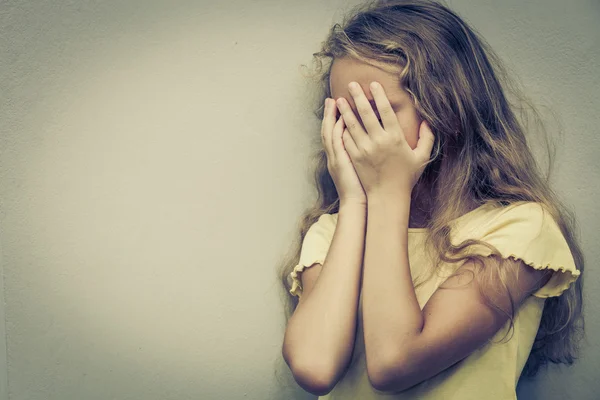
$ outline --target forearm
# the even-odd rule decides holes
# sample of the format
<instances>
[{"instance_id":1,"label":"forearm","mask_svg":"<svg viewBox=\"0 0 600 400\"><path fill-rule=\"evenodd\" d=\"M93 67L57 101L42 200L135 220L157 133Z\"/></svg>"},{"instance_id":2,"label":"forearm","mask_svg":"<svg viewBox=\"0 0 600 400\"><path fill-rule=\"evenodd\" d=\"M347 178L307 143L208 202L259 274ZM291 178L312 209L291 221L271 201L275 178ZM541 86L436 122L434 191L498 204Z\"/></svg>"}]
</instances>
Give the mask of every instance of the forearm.
<instances>
[{"instance_id":1,"label":"forearm","mask_svg":"<svg viewBox=\"0 0 600 400\"><path fill-rule=\"evenodd\" d=\"M326 374L339 374L350 360L354 344L357 318L358 303L366 226L366 206L352 203L340 205L335 232L321 272L308 297L298 306L289 322L289 343L293 343L294 359L304 368L316 369Z\"/></svg>"},{"instance_id":2,"label":"forearm","mask_svg":"<svg viewBox=\"0 0 600 400\"><path fill-rule=\"evenodd\" d=\"M410 339L422 331L423 319L413 286L408 257L408 224L410 209L410 196L403 199L371 196L368 201L367 227L362 290L363 324L366 358L372 372L396 362L404 351L402 347L410 345Z\"/></svg>"}]
</instances>

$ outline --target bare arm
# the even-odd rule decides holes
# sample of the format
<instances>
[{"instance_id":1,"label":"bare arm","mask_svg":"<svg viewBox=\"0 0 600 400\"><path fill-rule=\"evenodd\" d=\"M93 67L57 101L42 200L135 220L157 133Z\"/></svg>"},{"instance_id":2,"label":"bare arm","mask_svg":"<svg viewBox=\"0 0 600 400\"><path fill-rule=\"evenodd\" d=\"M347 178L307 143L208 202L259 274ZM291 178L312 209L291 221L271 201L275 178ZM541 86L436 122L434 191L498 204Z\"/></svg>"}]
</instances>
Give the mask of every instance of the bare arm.
<instances>
[{"instance_id":1,"label":"bare arm","mask_svg":"<svg viewBox=\"0 0 600 400\"><path fill-rule=\"evenodd\" d=\"M309 268L302 272L303 292L297 307L288 322L283 343L283 356L299 385L311 393L321 395L329 392L342 375L350 360L355 338L366 225L366 205L353 203L341 203L339 211L337 224L326 259L317 280L312 271L304 277Z\"/></svg>"},{"instance_id":2,"label":"bare arm","mask_svg":"<svg viewBox=\"0 0 600 400\"><path fill-rule=\"evenodd\" d=\"M493 302L506 312L510 311L510 299L496 276L485 284L474 278L478 273L472 261L466 262L450 277L444 282L444 289L437 289L421 311L412 283L407 252L407 235L409 203L369 198L368 227L365 254L363 293L363 317L367 366L370 383L379 391L395 393L405 390L433 376L458 362L486 343L508 320L507 316L486 304L480 294L480 289L489 294ZM509 289L517 307L533 292L547 283L553 271L535 269L519 261L494 257L486 259L487 270L495 271L491 263L497 261L502 262L502 269L506 270Z\"/></svg>"}]
</instances>

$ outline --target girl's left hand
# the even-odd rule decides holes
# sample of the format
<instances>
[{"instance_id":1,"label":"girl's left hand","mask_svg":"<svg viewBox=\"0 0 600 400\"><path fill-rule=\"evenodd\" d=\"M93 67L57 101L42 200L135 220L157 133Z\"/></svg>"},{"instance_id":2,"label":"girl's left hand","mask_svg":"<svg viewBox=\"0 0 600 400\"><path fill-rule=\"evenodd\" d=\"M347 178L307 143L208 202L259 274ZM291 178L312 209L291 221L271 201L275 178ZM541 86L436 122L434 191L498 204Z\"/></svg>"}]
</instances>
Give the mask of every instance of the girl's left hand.
<instances>
[{"instance_id":1,"label":"girl's left hand","mask_svg":"<svg viewBox=\"0 0 600 400\"><path fill-rule=\"evenodd\" d=\"M357 84L355 90L350 83L349 88L361 118L366 128L366 133L346 100L342 98L337 103L346 125L342 138L344 144L367 196L371 195L398 196L410 196L412 190L425 168L431 154L434 142L434 136L427 123L423 121L420 126L417 147L413 150L406 141L404 133L381 85L377 83L371 89L377 108L383 123L382 127L361 87Z\"/></svg>"}]
</instances>

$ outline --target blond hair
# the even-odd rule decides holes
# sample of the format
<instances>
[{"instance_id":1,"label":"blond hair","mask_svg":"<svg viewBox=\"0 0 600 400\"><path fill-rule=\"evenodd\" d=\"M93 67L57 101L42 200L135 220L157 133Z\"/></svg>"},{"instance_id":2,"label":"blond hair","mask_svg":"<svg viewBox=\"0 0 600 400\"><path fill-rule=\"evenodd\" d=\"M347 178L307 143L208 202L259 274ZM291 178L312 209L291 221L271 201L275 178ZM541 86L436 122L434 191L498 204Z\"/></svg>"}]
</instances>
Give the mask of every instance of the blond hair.
<instances>
[{"instance_id":1,"label":"blond hair","mask_svg":"<svg viewBox=\"0 0 600 400\"><path fill-rule=\"evenodd\" d=\"M546 139L549 160L547 172L543 174L532 153L525 134L525 126L530 127L528 112L532 114L537 128L546 136L547 129L538 112L527 99L487 43L455 13L438 1L381 1L362 3L341 23L332 27L319 52L313 54L319 93L315 110L317 118L322 119L324 98L332 97L329 88L331 61L339 57L350 57L369 63L375 62L400 67L399 77L403 89L407 90L420 117L428 122L436 137L431 161L420 178L432 188L432 211L428 225L427 248L436 249L431 274L443 262L474 261L483 269L483 255L458 255L467 247L478 244L489 247L495 256L501 253L492 246L478 240L468 240L455 247L449 240L449 222L489 200L505 206L520 201L539 202L557 223L569 246L577 268L584 272L584 257L576 235L577 225L574 213L565 206L549 185L555 155ZM541 322L530 354L521 376L532 377L548 362L570 364L578 358L579 342L583 337L584 321L582 310L583 273L562 295L546 299ZM314 205L305 211L299 221L299 234L291 250L282 262L278 271L285 294L285 316L286 324L299 300L290 294L289 275L299 260L302 242L310 226L324 213L336 213L339 209L339 197L328 170L325 150L319 146L314 158L314 176L318 197ZM498 275L509 296L506 273L499 268ZM513 301L509 322L512 329L515 310ZM500 310L483 292L488 305ZM489 279L491 274L481 274L480 279ZM315 132L315 145L321 136ZM511 102L504 94L514 95ZM324 69L323 60L330 61ZM416 288L424 281L414 282Z\"/></svg>"}]
</instances>

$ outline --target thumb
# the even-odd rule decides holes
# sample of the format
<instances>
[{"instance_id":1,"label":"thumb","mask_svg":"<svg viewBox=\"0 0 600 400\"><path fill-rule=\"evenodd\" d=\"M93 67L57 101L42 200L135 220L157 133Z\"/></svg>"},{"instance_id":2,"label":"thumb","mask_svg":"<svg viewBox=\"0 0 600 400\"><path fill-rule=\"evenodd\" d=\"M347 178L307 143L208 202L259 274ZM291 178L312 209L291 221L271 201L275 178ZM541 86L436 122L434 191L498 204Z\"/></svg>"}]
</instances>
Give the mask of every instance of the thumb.
<instances>
[{"instance_id":1,"label":"thumb","mask_svg":"<svg viewBox=\"0 0 600 400\"><path fill-rule=\"evenodd\" d=\"M431 130L427 122L423 120L420 126L419 133L419 137L416 148L415 147L414 151L418 156L421 159L425 162L429 160L433 147L435 139L435 136Z\"/></svg>"}]
</instances>

